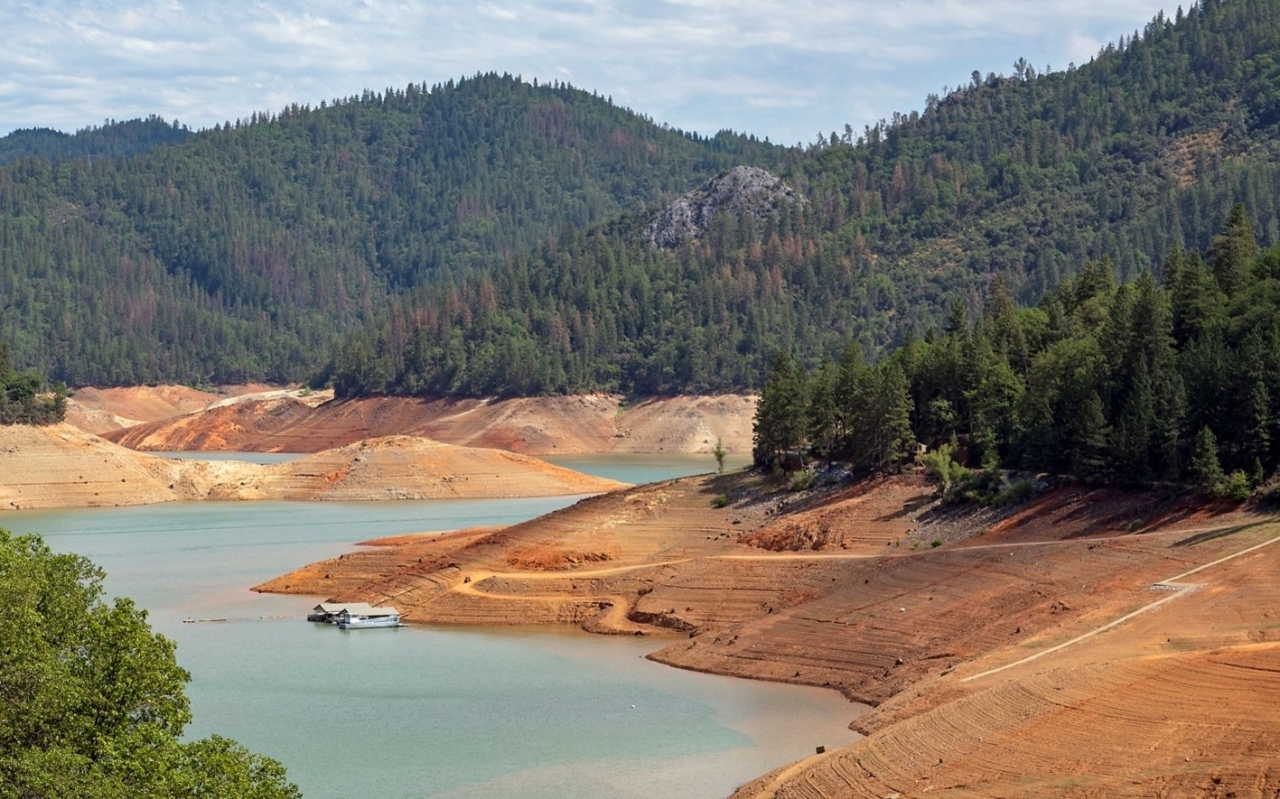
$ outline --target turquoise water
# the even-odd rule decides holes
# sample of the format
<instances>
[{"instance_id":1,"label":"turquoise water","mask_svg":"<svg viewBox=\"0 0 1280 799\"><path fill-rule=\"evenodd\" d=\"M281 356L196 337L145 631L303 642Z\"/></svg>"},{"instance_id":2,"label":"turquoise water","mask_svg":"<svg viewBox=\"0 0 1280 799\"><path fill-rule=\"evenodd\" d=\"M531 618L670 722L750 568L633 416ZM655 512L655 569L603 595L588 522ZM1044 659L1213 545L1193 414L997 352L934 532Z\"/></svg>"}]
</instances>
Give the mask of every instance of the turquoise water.
<instances>
[{"instance_id":1,"label":"turquoise water","mask_svg":"<svg viewBox=\"0 0 1280 799\"><path fill-rule=\"evenodd\" d=\"M660 455L629 455L624 457L603 455L547 456L543 459L554 464L586 473L634 484L652 482L696 474L715 472L717 465L713 455ZM751 463L749 455L726 457L726 469L735 469Z\"/></svg>"},{"instance_id":2,"label":"turquoise water","mask_svg":"<svg viewBox=\"0 0 1280 799\"><path fill-rule=\"evenodd\" d=\"M107 591L133 597L150 612L152 627L177 641L179 662L190 671L194 738L217 732L281 760L310 799L358 797L530 797L721 797L746 780L813 751L853 739L846 726L858 710L833 693L689 673L652 663L641 657L661 642L538 628L412 628L345 632L301 620L316 598L253 594L248 587L299 565L350 550L352 542L383 535L518 521L575 502L575 498L377 503L191 503L132 508L13 512L0 517L0 523L16 532L39 532L55 549L85 554L108 571ZM229 619L224 622L186 624L186 617Z\"/></svg>"}]
</instances>

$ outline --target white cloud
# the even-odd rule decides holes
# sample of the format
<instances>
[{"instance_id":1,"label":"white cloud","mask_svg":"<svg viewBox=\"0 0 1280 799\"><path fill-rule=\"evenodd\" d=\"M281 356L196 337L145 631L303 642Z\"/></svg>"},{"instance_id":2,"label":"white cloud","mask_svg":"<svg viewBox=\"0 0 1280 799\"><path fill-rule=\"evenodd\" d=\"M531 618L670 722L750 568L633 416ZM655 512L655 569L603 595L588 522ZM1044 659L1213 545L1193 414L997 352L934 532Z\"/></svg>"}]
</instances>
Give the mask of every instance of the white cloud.
<instances>
[{"instance_id":1,"label":"white cloud","mask_svg":"<svg viewBox=\"0 0 1280 799\"><path fill-rule=\"evenodd\" d=\"M971 70L1007 72L1019 56L1038 66L1086 62L1101 44L1142 27L1164 5L1156 0L826 0L497 0L482 4L425 0L299 0L223 3L212 0L121 0L105 5L70 0L29 0L0 7L0 135L17 127L48 126L66 130L153 113L200 128L293 102L312 103L415 82L435 83L490 70L572 82L673 126L709 133L728 127L785 142L810 141L816 131L863 125L896 112L922 107L925 94L967 82Z\"/></svg>"}]
</instances>

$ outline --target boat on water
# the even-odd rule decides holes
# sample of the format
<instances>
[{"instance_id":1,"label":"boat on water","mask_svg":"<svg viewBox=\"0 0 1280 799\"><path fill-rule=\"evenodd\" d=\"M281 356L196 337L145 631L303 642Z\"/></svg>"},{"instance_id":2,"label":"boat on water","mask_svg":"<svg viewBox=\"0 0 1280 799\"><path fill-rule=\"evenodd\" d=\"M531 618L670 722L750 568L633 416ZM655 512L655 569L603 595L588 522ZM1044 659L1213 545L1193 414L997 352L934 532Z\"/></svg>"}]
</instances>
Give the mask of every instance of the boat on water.
<instances>
[{"instance_id":1,"label":"boat on water","mask_svg":"<svg viewBox=\"0 0 1280 799\"><path fill-rule=\"evenodd\" d=\"M366 607L353 612L349 609L345 609L338 615L337 626L341 629L392 628L401 626L400 615L394 607Z\"/></svg>"},{"instance_id":2,"label":"boat on water","mask_svg":"<svg viewBox=\"0 0 1280 799\"><path fill-rule=\"evenodd\" d=\"M397 609L393 607L377 607L361 602L343 603L326 602L318 604L307 617L308 621L333 624L342 629L354 629L392 627L401 627L400 617Z\"/></svg>"}]
</instances>

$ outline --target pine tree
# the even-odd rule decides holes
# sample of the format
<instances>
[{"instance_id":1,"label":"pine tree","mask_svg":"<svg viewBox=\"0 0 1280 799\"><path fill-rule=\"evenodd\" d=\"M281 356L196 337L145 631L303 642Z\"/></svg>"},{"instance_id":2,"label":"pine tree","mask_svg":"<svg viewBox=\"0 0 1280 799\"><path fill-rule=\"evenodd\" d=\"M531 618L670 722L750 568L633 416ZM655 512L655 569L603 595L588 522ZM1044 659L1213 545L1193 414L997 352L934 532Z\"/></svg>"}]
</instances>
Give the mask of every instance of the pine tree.
<instances>
[{"instance_id":1,"label":"pine tree","mask_svg":"<svg viewBox=\"0 0 1280 799\"><path fill-rule=\"evenodd\" d=\"M1225 230L1215 238L1209 251L1209 264L1220 288L1228 297L1233 296L1245 287L1250 278L1252 266L1258 252L1257 243L1243 203L1236 203L1230 211Z\"/></svg>"},{"instance_id":2,"label":"pine tree","mask_svg":"<svg viewBox=\"0 0 1280 799\"><path fill-rule=\"evenodd\" d=\"M775 356L758 403L753 428L753 460L757 466L781 465L788 453L797 451L803 446L806 415L804 376L784 350Z\"/></svg>"},{"instance_id":3,"label":"pine tree","mask_svg":"<svg viewBox=\"0 0 1280 799\"><path fill-rule=\"evenodd\" d=\"M1205 426L1197 433L1188 465L1187 474L1188 483L1201 494L1213 494L1219 491L1224 481L1224 474L1219 461L1217 439L1210 427Z\"/></svg>"}]
</instances>

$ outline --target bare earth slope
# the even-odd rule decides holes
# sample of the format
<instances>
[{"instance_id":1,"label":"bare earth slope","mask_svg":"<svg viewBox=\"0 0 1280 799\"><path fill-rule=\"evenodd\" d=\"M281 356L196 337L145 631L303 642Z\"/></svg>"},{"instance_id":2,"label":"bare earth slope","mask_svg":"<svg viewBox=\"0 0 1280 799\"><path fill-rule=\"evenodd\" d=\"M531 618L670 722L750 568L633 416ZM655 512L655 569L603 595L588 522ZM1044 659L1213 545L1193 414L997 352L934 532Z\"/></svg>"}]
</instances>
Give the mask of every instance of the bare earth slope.
<instances>
[{"instance_id":1,"label":"bare earth slope","mask_svg":"<svg viewBox=\"0 0 1280 799\"><path fill-rule=\"evenodd\" d=\"M80 388L68 399L67 421L80 429L99 435L107 431L120 429L141 423L155 421L201 410L217 399L219 395L182 386L158 386L154 387L113 388L104 389Z\"/></svg>"},{"instance_id":2,"label":"bare earth slope","mask_svg":"<svg viewBox=\"0 0 1280 799\"><path fill-rule=\"evenodd\" d=\"M205 499L371 500L382 499L471 498L589 494L618 488L620 484L549 465L536 459L498 451L463 448L423 439L402 436L368 441L281 464L265 466L229 461L187 461L143 455L64 424L45 428L21 426L0 427L0 509L130 505Z\"/></svg>"},{"instance_id":3,"label":"bare earth slope","mask_svg":"<svg viewBox=\"0 0 1280 799\"><path fill-rule=\"evenodd\" d=\"M682 397L643 400L630 405L614 394L567 397L518 398L503 400L424 400L408 398L375 398L317 403L314 397L283 396L216 406L176 418L160 420L106 433L109 439L133 449L157 451L216 451L317 452L368 438L400 434L418 435L462 446L494 448L527 454L710 453L719 439L730 453L750 452L755 398L742 396Z\"/></svg>"},{"instance_id":4,"label":"bare earth slope","mask_svg":"<svg viewBox=\"0 0 1280 799\"><path fill-rule=\"evenodd\" d=\"M878 708L855 723L870 737L743 786L739 797L1146 795L1275 795L1280 779L1273 762L1280 736L1280 562L1280 523L1165 499L1075 488L1053 490L1003 519L938 511L924 482L902 477L798 496L772 493L753 476L691 478L604 495L509 529L387 540L277 579L259 588L397 604L412 621L473 624L574 623L599 632L676 633L652 658L685 668L834 688ZM1136 511L1158 521L1132 533Z\"/></svg>"}]
</instances>

